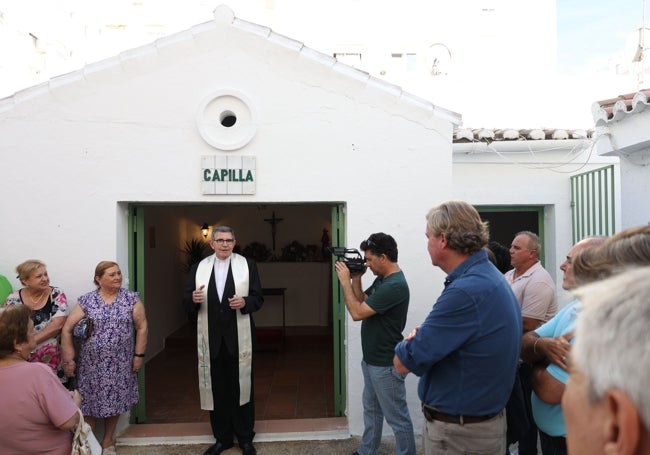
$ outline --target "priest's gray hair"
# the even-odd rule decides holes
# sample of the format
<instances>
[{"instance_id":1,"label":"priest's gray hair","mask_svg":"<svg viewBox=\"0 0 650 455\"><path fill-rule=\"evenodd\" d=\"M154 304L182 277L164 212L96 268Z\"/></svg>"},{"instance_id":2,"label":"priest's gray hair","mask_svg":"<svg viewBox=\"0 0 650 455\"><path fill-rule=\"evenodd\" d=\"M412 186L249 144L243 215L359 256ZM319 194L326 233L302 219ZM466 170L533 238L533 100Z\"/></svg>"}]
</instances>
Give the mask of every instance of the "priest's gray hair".
<instances>
[{"instance_id":1,"label":"priest's gray hair","mask_svg":"<svg viewBox=\"0 0 650 455\"><path fill-rule=\"evenodd\" d=\"M232 238L236 240L234 229L228 226L222 225L223 226L218 226L214 227L212 233L211 238L214 240L215 235L217 232L228 233L232 234Z\"/></svg>"}]
</instances>

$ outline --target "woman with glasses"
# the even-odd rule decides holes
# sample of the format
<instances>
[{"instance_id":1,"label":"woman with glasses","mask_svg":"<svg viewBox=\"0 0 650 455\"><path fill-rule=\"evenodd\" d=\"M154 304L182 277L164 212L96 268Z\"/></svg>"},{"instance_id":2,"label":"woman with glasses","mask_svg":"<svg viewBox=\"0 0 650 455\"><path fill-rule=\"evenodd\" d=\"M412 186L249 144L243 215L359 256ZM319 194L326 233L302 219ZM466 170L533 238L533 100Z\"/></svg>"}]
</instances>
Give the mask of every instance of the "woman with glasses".
<instances>
[{"instance_id":1,"label":"woman with glasses","mask_svg":"<svg viewBox=\"0 0 650 455\"><path fill-rule=\"evenodd\" d=\"M61 331L67 319L69 311L66 296L61 289L50 285L50 279L45 265L41 260L31 259L23 262L16 267L18 278L24 287L8 296L5 305L24 305L31 309L31 318L34 323L36 346L29 358L29 362L39 362L49 365L52 370L59 378L60 382L66 384L67 378L63 371L63 366L61 361L60 340Z\"/></svg>"}]
</instances>

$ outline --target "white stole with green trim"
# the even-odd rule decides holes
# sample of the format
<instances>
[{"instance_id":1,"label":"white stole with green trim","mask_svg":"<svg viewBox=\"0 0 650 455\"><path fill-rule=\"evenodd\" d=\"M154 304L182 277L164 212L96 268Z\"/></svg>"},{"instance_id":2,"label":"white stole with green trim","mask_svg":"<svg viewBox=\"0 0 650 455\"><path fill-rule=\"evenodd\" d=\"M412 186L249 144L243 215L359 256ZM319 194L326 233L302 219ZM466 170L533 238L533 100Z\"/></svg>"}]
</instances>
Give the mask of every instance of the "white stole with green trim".
<instances>
[{"instance_id":1,"label":"white stole with green trim","mask_svg":"<svg viewBox=\"0 0 650 455\"><path fill-rule=\"evenodd\" d=\"M214 404L212 392L210 369L210 356L208 322L208 284L214 269L215 255L213 254L200 262L197 268L195 279L196 290L203 286L203 304L199 307L197 323L197 340L199 385L201 409L206 410L213 410ZM240 310L236 312L239 355L239 385L240 393L239 402L240 406L249 403L251 396L252 350L250 314L242 314ZM236 295L244 297L248 296L249 286L249 273L247 261L243 256L233 253L231 257L230 265L234 279Z\"/></svg>"}]
</instances>

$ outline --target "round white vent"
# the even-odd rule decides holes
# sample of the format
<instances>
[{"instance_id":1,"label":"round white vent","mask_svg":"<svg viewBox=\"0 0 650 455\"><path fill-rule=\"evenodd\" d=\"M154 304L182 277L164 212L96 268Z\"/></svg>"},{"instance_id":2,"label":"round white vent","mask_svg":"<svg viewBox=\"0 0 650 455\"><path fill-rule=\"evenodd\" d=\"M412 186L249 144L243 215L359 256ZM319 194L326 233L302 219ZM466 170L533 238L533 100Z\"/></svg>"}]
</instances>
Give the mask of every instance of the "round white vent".
<instances>
[{"instance_id":1,"label":"round white vent","mask_svg":"<svg viewBox=\"0 0 650 455\"><path fill-rule=\"evenodd\" d=\"M256 115L251 103L244 94L236 90L227 89L212 93L204 99L199 108L197 119L197 126L202 137L207 143L216 148L227 151L237 150L249 143L256 133L257 127Z\"/></svg>"}]
</instances>

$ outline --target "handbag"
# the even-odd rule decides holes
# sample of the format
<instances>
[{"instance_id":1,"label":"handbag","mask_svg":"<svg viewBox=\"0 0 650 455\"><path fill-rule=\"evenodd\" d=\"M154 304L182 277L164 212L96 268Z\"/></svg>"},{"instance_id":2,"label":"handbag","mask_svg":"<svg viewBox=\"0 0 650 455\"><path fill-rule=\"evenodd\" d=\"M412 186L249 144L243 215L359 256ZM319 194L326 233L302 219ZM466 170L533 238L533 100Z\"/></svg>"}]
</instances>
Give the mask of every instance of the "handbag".
<instances>
[{"instance_id":1,"label":"handbag","mask_svg":"<svg viewBox=\"0 0 650 455\"><path fill-rule=\"evenodd\" d=\"M83 415L79 409L79 421L76 426L73 437L71 455L101 455L102 451L102 447L96 438L89 424L85 422Z\"/></svg>"},{"instance_id":2,"label":"handbag","mask_svg":"<svg viewBox=\"0 0 650 455\"><path fill-rule=\"evenodd\" d=\"M84 340L88 339L91 335L93 330L93 321L90 317L86 316L81 319L75 325L73 329L73 337L79 340Z\"/></svg>"}]
</instances>

